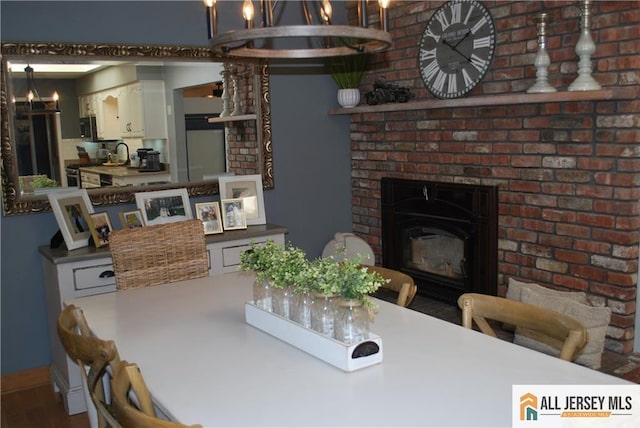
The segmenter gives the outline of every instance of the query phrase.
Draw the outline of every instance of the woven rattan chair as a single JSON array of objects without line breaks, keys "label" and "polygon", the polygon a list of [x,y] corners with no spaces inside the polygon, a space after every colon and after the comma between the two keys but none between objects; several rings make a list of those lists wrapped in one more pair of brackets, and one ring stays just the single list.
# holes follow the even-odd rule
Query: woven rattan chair
[{"label": "woven rattan chair", "polygon": [[162,284],[207,276],[209,272],[203,225],[199,219],[194,219],[171,223],[130,229],[124,229],[112,232],[109,244],[113,261],[117,289],[121,290]]},{"label": "woven rattan chair", "polygon": [[588,339],[585,327],[578,321],[573,318],[561,313],[544,308],[513,300],[500,297],[471,293],[465,293],[459,297],[458,304],[462,311],[462,323],[465,328],[471,329],[474,320],[482,333],[497,337],[496,333],[486,320],[492,320],[522,328],[539,336],[544,336],[550,340],[545,341],[560,350],[559,358],[568,361],[573,361],[578,351],[586,345]]},{"label": "woven rattan chair", "polygon": [[[85,391],[90,423],[92,427],[119,427],[109,410],[111,399],[110,392],[103,382],[110,377],[107,368],[120,364],[117,350],[113,341],[105,340],[92,336],[82,310],[70,304],[61,313],[58,319],[57,329],[60,340],[66,352],[72,360],[76,361],[79,365]],[[93,409],[89,403],[93,403]]]},{"label": "woven rattan chair", "polygon": [[123,427],[132,428],[160,428],[201,427],[201,425],[186,425],[161,419],[156,416],[150,394],[137,365],[123,361],[115,369],[112,381],[113,402],[112,405],[114,414],[116,418]]},{"label": "woven rattan chair", "polygon": [[417,287],[413,279],[408,275],[402,272],[395,270],[379,266],[372,266],[364,265],[368,270],[377,272],[384,278],[390,281],[382,285],[382,287],[398,293],[398,297],[396,301],[397,305],[405,307],[409,306],[415,296],[417,291]]}]

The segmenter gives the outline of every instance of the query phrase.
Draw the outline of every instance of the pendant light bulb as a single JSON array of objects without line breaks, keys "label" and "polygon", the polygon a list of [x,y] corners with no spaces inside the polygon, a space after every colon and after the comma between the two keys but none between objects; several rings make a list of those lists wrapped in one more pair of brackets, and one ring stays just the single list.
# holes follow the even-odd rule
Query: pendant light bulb
[{"label": "pendant light bulb", "polygon": [[321,9],[321,13],[322,19],[325,24],[330,24],[331,19],[332,15],[332,7],[329,0],[323,0],[322,3]]},{"label": "pendant light bulb", "polygon": [[251,0],[245,0],[242,9],[243,17],[245,20],[246,24],[246,28],[252,28],[253,26],[254,12],[254,8]]}]

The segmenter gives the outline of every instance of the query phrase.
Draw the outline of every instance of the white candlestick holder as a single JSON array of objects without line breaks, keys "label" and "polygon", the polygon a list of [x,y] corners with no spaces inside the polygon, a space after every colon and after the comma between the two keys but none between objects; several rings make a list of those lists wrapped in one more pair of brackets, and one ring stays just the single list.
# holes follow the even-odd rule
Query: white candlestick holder
[{"label": "white candlestick holder", "polygon": [[581,33],[575,51],[579,58],[578,69],[578,76],[568,88],[569,91],[581,91],[598,90],[602,88],[592,76],[592,66],[591,57],[596,48],[590,33],[590,18],[591,14],[590,9],[592,1],[588,0],[583,0],[580,5],[581,9]]},{"label": "white candlestick holder", "polygon": [[229,86],[228,71],[224,69],[221,73],[223,80],[223,92],[221,97],[223,102],[223,107],[222,111],[218,117],[226,117],[230,116],[230,96],[228,88]]},{"label": "white candlestick holder", "polygon": [[238,116],[243,114],[242,110],[240,93],[239,92],[238,87],[238,83],[237,78],[233,77],[233,92],[234,90],[233,100],[234,108],[231,114],[231,116]]},{"label": "white candlestick holder", "polygon": [[548,68],[550,64],[550,58],[546,49],[546,21],[549,15],[543,12],[536,15],[535,19],[537,30],[537,36],[538,50],[534,60],[534,64],[536,68],[536,83],[526,91],[528,93],[550,93],[558,91],[548,83]]}]

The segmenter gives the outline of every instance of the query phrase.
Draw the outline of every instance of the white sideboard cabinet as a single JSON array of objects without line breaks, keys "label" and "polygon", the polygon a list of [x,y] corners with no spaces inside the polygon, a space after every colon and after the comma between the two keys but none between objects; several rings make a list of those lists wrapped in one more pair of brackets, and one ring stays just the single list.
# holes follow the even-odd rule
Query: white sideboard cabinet
[{"label": "white sideboard cabinet", "polygon": [[[108,247],[99,248],[87,247],[69,251],[64,248],[53,249],[46,245],[39,248],[42,260],[47,306],[47,314],[52,356],[50,371],[51,378],[55,391],[61,393],[66,410],[71,415],[87,411],[79,368],[66,354],[57,334],[57,321],[64,303],[73,298],[104,293],[116,292],[116,287],[111,256]],[[270,240],[283,245],[285,241],[286,228],[274,225],[273,224],[250,226],[245,230],[237,230],[206,236],[206,245],[209,258],[209,275],[215,275],[239,270],[240,254],[250,246],[252,242],[260,243]]]}]

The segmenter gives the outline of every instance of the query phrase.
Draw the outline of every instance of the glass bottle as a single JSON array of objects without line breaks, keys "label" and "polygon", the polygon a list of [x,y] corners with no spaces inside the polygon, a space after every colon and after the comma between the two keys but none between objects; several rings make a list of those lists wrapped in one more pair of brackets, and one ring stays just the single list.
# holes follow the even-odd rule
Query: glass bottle
[{"label": "glass bottle", "polygon": [[333,301],[333,296],[318,293],[314,293],[314,298],[312,307],[311,326],[312,329],[330,338],[334,338],[335,312]]},{"label": "glass bottle", "polygon": [[295,296],[295,304],[292,311],[292,320],[300,324],[306,328],[311,328],[311,316],[313,301],[313,295],[309,291],[303,290],[305,291],[299,291]]},{"label": "glass bottle", "polygon": [[291,286],[285,286],[287,287],[278,288],[274,289],[273,298],[273,312],[287,319],[291,319],[291,315],[294,302],[294,288]]},{"label": "glass bottle", "polygon": [[253,286],[253,300],[255,305],[260,308],[266,311],[271,312],[273,311],[273,306],[272,302],[273,298],[273,288],[268,280],[259,280],[255,279]]},{"label": "glass bottle", "polygon": [[341,299],[336,301],[337,311],[335,327],[335,338],[340,341],[346,344],[352,344],[364,341],[369,338],[368,327],[368,315],[361,300],[355,299],[343,300]]}]

